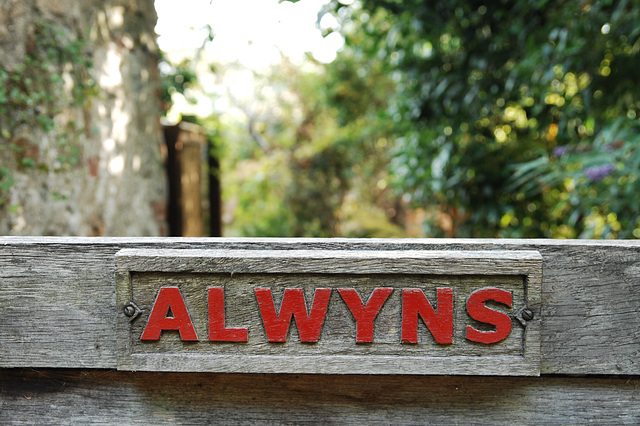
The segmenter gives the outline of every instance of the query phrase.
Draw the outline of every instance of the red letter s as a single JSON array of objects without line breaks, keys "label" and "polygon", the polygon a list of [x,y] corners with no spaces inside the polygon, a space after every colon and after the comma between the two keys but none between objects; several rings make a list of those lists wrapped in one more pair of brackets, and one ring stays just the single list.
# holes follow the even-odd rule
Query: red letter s
[{"label": "red letter s", "polygon": [[499,342],[507,338],[510,333],[512,325],[510,317],[505,313],[488,308],[485,304],[486,301],[491,300],[501,303],[511,308],[512,304],[512,293],[508,291],[496,288],[484,288],[475,291],[470,295],[467,301],[467,311],[470,316],[477,321],[495,326],[495,330],[491,331],[483,331],[475,329],[471,326],[467,326],[466,338],[471,341],[486,344],[490,344]]}]

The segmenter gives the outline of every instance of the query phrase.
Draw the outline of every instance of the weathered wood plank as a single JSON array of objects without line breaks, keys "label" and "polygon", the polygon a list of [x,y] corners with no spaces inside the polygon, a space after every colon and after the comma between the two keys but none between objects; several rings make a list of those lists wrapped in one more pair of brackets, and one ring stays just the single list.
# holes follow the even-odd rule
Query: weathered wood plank
[{"label": "weathered wood plank", "polygon": [[115,317],[115,254],[122,248],[173,249],[326,250],[538,250],[543,258],[542,307],[542,374],[640,374],[640,241],[472,240],[374,240],[312,239],[238,239],[88,238],[0,237],[0,367],[116,368]]},{"label": "weathered wood plank", "polygon": [[95,370],[0,370],[0,424],[85,424],[94,423],[127,424],[296,424],[304,423],[347,424],[635,424],[640,423],[640,379],[543,377],[539,378],[379,376],[341,376],[177,373],[131,373]]}]

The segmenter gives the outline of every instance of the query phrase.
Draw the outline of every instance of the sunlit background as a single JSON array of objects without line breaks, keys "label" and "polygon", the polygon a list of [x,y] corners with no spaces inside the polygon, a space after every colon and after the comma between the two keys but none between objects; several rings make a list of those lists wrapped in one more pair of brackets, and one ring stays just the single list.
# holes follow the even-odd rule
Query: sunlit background
[{"label": "sunlit background", "polygon": [[[344,45],[344,39],[337,31],[323,37],[322,30],[339,27],[336,19],[325,11],[329,0],[310,0],[294,3],[271,0],[190,0],[178,2],[167,0],[156,0],[155,4],[158,16],[157,32],[159,46],[171,62],[192,61],[197,72],[200,91],[190,93],[198,100],[196,105],[187,103],[183,96],[177,95],[173,98],[174,105],[168,115],[170,121],[176,121],[182,113],[194,113],[203,117],[213,113],[226,114],[232,106],[229,98],[246,100],[252,96],[255,89],[254,73],[265,72],[281,63],[284,58],[299,66],[303,66],[309,55],[320,63],[328,63],[335,60],[337,51]],[[208,65],[215,64],[219,72],[212,72]]]},{"label": "sunlit background", "polygon": [[156,0],[158,43],[165,55],[159,70],[171,82],[165,122],[197,121],[219,153],[223,197],[222,220],[225,235],[392,237],[457,236],[479,237],[640,238],[640,206],[628,199],[639,187],[638,90],[626,85],[640,48],[639,35],[632,17],[640,15],[639,7],[623,4],[616,6],[571,2],[562,9],[521,1],[512,10],[498,5],[472,5],[462,0],[450,5],[430,6],[417,1],[404,3],[316,0],[290,1],[264,0],[194,0],[181,2]]},{"label": "sunlit background", "polygon": [[93,2],[35,2],[31,8],[16,0],[5,0],[0,18],[0,143],[0,232],[13,234],[340,237],[640,238],[640,26],[640,3],[626,2],[515,0],[511,2],[346,0],[165,0],[107,1],[98,8]]}]

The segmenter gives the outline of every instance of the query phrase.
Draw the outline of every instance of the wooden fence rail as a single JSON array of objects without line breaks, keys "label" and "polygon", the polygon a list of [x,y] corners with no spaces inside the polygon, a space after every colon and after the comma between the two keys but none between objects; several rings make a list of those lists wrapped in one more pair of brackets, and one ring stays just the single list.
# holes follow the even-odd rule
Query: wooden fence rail
[{"label": "wooden fence rail", "polygon": [[[493,423],[498,422],[537,423],[640,423],[640,241],[486,240],[270,239],[245,239],[0,237],[0,423],[197,423],[208,422],[241,423],[269,422],[374,423]],[[542,258],[542,278],[540,320],[540,377],[378,375],[250,374],[135,372],[114,371],[118,366],[116,279],[116,255],[121,249],[174,250],[180,249],[288,251],[301,250],[321,253],[329,251],[538,251]]]}]

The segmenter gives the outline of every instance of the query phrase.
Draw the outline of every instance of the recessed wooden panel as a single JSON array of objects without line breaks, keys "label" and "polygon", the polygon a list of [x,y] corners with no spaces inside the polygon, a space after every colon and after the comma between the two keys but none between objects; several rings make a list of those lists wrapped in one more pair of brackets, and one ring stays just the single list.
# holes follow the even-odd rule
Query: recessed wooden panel
[{"label": "recessed wooden panel", "polygon": [[[241,250],[167,250],[125,249],[116,254],[118,368],[125,370],[281,373],[354,374],[540,375],[540,294],[542,259],[537,251],[381,251]],[[367,312],[356,320],[358,307],[367,311],[374,330],[367,332]],[[475,312],[470,303],[481,301]],[[509,298],[500,300],[499,293]]]}]

